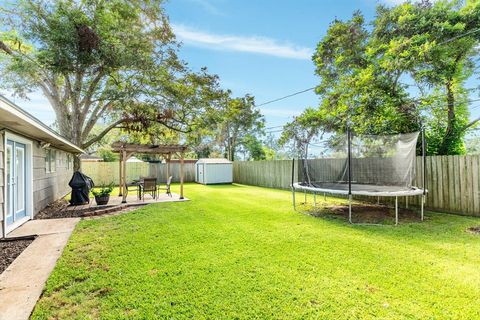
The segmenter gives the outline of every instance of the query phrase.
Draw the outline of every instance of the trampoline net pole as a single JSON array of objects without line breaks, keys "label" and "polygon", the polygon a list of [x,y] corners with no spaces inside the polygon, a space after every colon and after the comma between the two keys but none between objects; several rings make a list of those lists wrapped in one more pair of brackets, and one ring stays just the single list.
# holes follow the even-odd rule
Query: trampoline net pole
[{"label": "trampoline net pole", "polygon": [[294,179],[295,167],[295,160],[293,157],[292,162],[292,172],[291,179],[292,197],[293,206],[294,210],[296,210],[295,195]]},{"label": "trampoline net pole", "polygon": [[347,134],[348,146],[347,144],[348,150],[348,193],[351,198],[351,132],[349,126],[347,129]]},{"label": "trampoline net pole", "polygon": [[423,195],[427,194],[426,193],[426,148],[425,133],[425,129],[423,126],[422,128],[421,134],[422,138],[422,180],[423,187],[422,185],[423,191]]},{"label": "trampoline net pole", "polygon": [[294,188],[295,178],[294,180],[295,172],[295,160],[293,157],[292,162],[292,166],[291,181],[291,187]]},{"label": "trampoline net pole", "polygon": [[348,143],[347,141],[348,155],[348,164],[347,162],[348,168],[348,188],[349,208],[349,222],[352,223],[352,202],[351,183],[351,134],[350,127],[347,127],[347,137]]}]

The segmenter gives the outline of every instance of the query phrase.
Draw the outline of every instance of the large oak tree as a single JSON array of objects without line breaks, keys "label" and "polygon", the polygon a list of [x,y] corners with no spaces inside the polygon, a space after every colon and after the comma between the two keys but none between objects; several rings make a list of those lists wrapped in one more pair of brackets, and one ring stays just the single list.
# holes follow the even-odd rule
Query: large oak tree
[{"label": "large oak tree", "polygon": [[[56,114],[56,126],[61,134],[84,149],[97,142],[115,127],[130,130],[142,130],[154,123],[159,123],[169,129],[181,132],[187,132],[196,118],[215,98],[218,85],[216,76],[211,76],[204,70],[194,74],[176,57],[178,46],[163,9],[161,0],[63,0],[53,1],[31,0],[20,0],[0,10],[0,61],[1,87],[23,97],[34,91],[40,90],[47,98]],[[100,122],[105,124],[102,132],[92,132],[93,127]]]}]

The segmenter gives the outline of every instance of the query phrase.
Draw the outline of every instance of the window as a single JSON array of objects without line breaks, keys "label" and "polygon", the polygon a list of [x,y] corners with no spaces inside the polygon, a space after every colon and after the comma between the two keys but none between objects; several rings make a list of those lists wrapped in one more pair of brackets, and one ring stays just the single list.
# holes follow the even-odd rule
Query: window
[{"label": "window", "polygon": [[46,171],[47,173],[56,171],[56,150],[48,149],[46,150],[45,165]]}]

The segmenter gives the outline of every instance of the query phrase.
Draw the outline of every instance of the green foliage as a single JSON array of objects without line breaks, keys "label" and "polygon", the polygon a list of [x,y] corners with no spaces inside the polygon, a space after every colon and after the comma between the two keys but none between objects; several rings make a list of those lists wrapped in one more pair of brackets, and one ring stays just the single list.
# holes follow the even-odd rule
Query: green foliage
[{"label": "green foliage", "polygon": [[243,138],[241,143],[243,147],[248,154],[248,160],[265,160],[266,158],[266,153],[261,141],[255,136],[250,134],[248,134]]},{"label": "green foliage", "polygon": [[428,154],[465,154],[463,138],[467,129],[475,125],[479,119],[469,122],[469,113],[467,107],[467,91],[464,87],[466,80],[474,74],[474,58],[478,53],[480,34],[477,29],[480,25],[480,1],[438,1],[434,3],[423,1],[419,2],[408,2],[393,7],[379,6],[371,28],[367,28],[364,18],[359,12],[355,12],[349,21],[334,20],[330,26],[325,37],[319,43],[313,58],[320,81],[315,91],[322,99],[318,110],[308,109],[285,128],[281,143],[292,141],[301,146],[318,134],[328,132],[343,133],[349,124],[356,133],[373,134],[386,134],[417,131],[423,123],[427,130]]},{"label": "green foliage", "polygon": [[469,113],[467,109],[467,91],[464,87],[465,81],[473,75],[475,66],[474,59],[477,54],[480,35],[478,28],[480,24],[480,1],[438,1],[433,4],[428,2],[417,4],[407,3],[393,8],[379,7],[374,32],[375,41],[382,44],[379,52],[385,63],[400,67],[411,78],[424,94],[418,100],[418,107],[426,116],[425,122],[428,126],[428,141],[430,154],[465,154],[465,148],[463,140],[466,130],[477,122],[469,123]]},{"label": "green foliage", "polygon": [[[92,220],[82,220],[77,226],[47,283],[45,289],[32,314],[31,319],[232,319],[476,319],[480,317],[477,300],[480,295],[480,249],[479,236],[465,232],[466,228],[480,223],[478,218],[427,212],[424,223],[401,223],[398,227],[380,226],[352,226],[343,220],[312,217],[293,211],[290,192],[249,186],[207,186],[188,184],[185,188],[187,197],[192,201],[154,204],[118,216]],[[346,201],[327,197],[327,203],[332,204]],[[178,184],[171,190],[178,193]]]},{"label": "green foliage", "polygon": [[101,148],[97,150],[97,154],[102,158],[104,162],[114,162],[119,161],[119,158],[118,153],[114,153],[111,149],[105,148]]},{"label": "green foliage", "polygon": [[477,134],[470,137],[466,138],[466,154],[469,155],[480,155],[480,135]]},{"label": "green foliage", "polygon": [[106,186],[99,188],[95,188],[91,190],[92,194],[96,197],[101,197],[106,196],[111,194],[114,188],[114,184],[113,182]]},{"label": "green foliage", "polygon": [[264,118],[259,109],[255,107],[254,97],[249,95],[233,98],[230,91],[224,91],[220,99],[216,100],[215,107],[209,108],[200,121],[196,123],[194,128],[187,136],[187,142],[199,157],[209,156],[214,154],[223,156],[233,161],[236,154],[246,136],[257,136],[261,135],[264,124]]}]

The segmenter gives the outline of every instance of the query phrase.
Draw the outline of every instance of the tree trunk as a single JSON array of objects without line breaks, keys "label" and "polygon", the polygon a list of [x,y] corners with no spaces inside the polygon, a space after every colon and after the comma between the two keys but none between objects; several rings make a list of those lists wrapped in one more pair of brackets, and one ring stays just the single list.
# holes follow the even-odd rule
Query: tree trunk
[{"label": "tree trunk", "polygon": [[232,137],[231,139],[230,146],[230,155],[229,160],[233,162],[234,160],[235,154],[235,150],[236,138]]},{"label": "tree trunk", "polygon": [[456,125],[455,106],[455,99],[451,81],[450,79],[446,82],[447,100],[447,128],[438,152],[438,155],[448,155],[451,144],[455,138]]},{"label": "tree trunk", "polygon": [[73,170],[76,171],[81,171],[81,162],[79,157],[78,156],[74,156],[73,159]]}]

